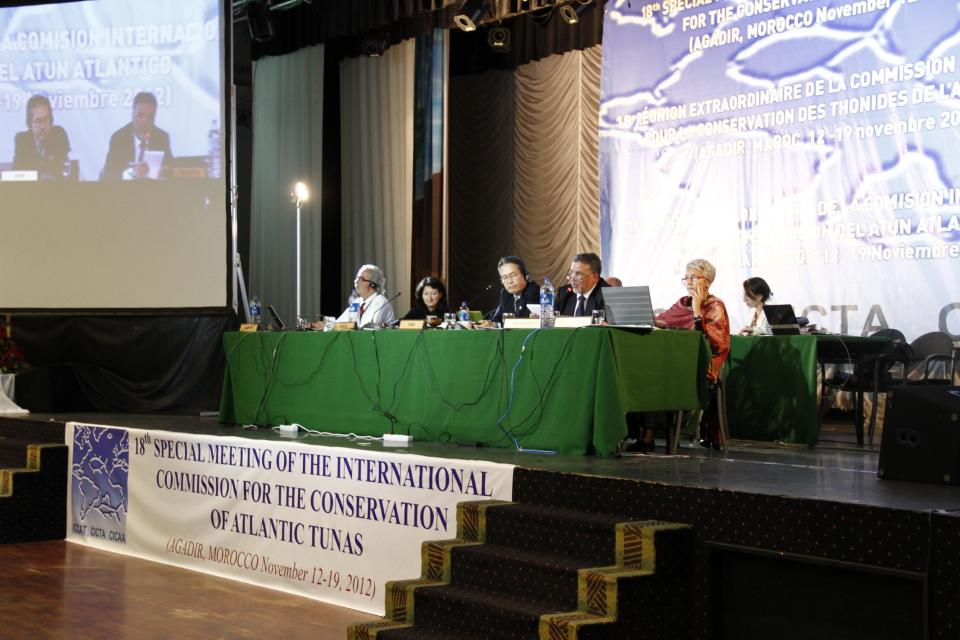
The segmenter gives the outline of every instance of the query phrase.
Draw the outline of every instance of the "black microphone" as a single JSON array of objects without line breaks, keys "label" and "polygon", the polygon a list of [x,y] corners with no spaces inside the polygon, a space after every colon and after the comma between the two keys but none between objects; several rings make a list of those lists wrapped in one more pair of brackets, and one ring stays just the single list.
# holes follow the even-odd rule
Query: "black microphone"
[{"label": "black microphone", "polygon": [[[402,291],[397,291],[394,295],[386,300],[386,302],[381,305],[376,309],[378,310],[391,303],[396,299],[402,295]],[[363,328],[374,326],[372,321],[368,322],[358,328],[364,329]],[[380,326],[387,326],[381,320]]]},{"label": "black microphone", "polygon": [[485,293],[498,284],[499,284],[499,280],[490,283],[485,287],[477,294],[469,300],[467,304],[468,308],[472,307],[474,302],[475,302]]}]

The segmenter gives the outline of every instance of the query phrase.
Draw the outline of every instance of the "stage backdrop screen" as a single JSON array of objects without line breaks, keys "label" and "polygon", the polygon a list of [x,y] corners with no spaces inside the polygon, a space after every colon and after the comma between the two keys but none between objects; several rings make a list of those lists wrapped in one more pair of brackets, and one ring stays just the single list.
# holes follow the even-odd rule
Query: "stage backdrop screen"
[{"label": "stage backdrop screen", "polygon": [[793,304],[797,313],[830,330],[861,335],[889,325],[912,337],[938,329],[960,334],[960,74],[960,4],[943,0],[610,0],[605,7],[600,135],[601,229],[605,271],[631,284],[650,284],[655,306],[666,307],[686,292],[678,281],[689,258],[711,259],[719,271],[713,290],[726,301],[735,332],[747,316],[740,283],[748,276],[761,276],[769,282],[777,302]]},{"label": "stage backdrop screen", "polygon": [[0,309],[104,309],[225,307],[227,303],[227,193],[223,138],[225,106],[225,23],[222,0],[89,0],[78,2],[0,8]]}]

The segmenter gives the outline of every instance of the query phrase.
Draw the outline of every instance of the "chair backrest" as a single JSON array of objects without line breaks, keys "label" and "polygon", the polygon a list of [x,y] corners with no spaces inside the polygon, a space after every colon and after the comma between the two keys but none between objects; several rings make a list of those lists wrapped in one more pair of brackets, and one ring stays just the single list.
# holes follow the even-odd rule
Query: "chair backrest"
[{"label": "chair backrest", "polygon": [[925,334],[917,338],[910,344],[915,358],[919,360],[925,358],[930,355],[943,355],[950,356],[953,352],[953,341],[950,335],[942,332],[937,331]]}]

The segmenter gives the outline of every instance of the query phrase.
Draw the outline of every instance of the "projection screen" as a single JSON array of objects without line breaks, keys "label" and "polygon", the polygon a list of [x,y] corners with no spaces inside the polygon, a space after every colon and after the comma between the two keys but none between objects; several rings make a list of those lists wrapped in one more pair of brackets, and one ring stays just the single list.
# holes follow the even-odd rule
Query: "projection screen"
[{"label": "projection screen", "polygon": [[227,17],[222,0],[91,0],[74,2],[0,8],[0,309],[169,309],[226,307],[228,256],[225,81]]}]

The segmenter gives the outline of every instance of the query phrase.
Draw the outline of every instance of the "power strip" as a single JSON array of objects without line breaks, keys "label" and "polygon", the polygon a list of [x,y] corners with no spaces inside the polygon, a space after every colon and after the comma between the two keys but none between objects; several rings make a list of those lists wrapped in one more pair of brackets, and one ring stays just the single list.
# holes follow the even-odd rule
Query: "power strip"
[{"label": "power strip", "polygon": [[385,445],[386,443],[405,444],[409,444],[413,439],[412,435],[404,434],[384,434],[383,438]]}]

